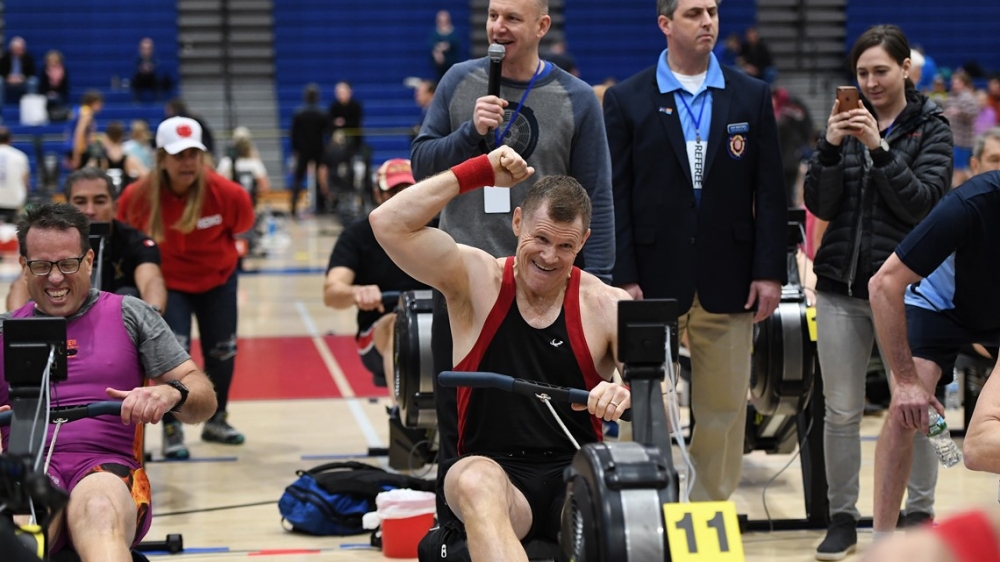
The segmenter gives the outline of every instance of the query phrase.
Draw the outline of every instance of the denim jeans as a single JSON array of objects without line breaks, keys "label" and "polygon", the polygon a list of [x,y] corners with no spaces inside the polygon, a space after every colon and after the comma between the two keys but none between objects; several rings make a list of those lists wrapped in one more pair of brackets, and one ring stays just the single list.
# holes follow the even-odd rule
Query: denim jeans
[{"label": "denim jeans", "polygon": [[205,372],[214,384],[218,402],[217,412],[225,412],[234,371],[236,351],[237,305],[237,274],[235,271],[224,284],[202,293],[187,293],[168,289],[168,298],[164,318],[184,349],[190,351],[192,315],[197,319]]},{"label": "denim jeans", "polygon": [[[856,506],[859,493],[859,474],[861,466],[860,426],[865,404],[865,382],[867,369],[876,335],[869,301],[820,291],[817,296],[817,346],[824,387],[825,411],[824,449],[831,516],[838,513],[850,514],[857,520],[861,516]],[[909,480],[906,507],[907,512],[918,511],[933,514],[934,490],[936,484],[938,461],[927,437],[918,432],[914,444],[914,458]]]}]

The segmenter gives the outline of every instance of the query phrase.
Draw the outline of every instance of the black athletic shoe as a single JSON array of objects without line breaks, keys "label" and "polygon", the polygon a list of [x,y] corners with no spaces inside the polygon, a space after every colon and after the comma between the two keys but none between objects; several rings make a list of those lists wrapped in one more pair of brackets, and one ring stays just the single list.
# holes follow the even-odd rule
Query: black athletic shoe
[{"label": "black athletic shoe", "polygon": [[924,512],[901,512],[897,525],[897,528],[915,529],[927,523],[933,522],[934,518],[931,514]]},{"label": "black athletic shoe", "polygon": [[843,559],[855,550],[857,542],[857,523],[851,514],[838,513],[833,515],[826,536],[816,551],[816,559],[822,561],[835,561]]}]

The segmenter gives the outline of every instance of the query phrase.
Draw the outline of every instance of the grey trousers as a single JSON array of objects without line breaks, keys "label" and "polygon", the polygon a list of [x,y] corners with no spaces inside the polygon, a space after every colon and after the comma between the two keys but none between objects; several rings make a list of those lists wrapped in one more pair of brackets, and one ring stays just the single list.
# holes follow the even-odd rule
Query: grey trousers
[{"label": "grey trousers", "polygon": [[[865,404],[865,378],[873,343],[876,338],[871,308],[867,300],[823,292],[817,293],[817,348],[824,387],[825,409],[824,446],[830,515],[847,512],[857,519],[861,516],[856,506],[859,493],[859,474],[861,466],[860,426]],[[906,511],[933,513],[934,493],[937,479],[938,461],[927,437],[918,433],[915,440],[913,464],[907,487]]]}]

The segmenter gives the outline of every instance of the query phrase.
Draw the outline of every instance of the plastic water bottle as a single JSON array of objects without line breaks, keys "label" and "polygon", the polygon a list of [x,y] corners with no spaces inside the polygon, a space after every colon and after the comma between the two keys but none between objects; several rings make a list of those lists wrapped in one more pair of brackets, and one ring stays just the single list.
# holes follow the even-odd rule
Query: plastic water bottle
[{"label": "plastic water bottle", "polygon": [[951,437],[950,432],[944,418],[943,419],[932,406],[929,410],[929,426],[928,437],[937,454],[939,461],[946,467],[951,467],[959,463],[962,459],[962,453]]},{"label": "plastic water bottle", "polygon": [[945,403],[944,405],[947,410],[957,410],[960,406],[959,386],[957,380],[954,380],[945,386]]}]

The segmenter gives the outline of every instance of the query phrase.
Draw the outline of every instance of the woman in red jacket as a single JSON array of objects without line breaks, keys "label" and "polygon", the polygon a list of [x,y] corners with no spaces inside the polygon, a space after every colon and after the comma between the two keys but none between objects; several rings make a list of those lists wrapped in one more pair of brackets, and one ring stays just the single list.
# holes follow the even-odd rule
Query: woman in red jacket
[{"label": "woman in red jacket", "polygon": [[[236,353],[237,305],[236,301],[238,256],[234,236],[250,229],[254,222],[254,211],[246,192],[241,186],[222,177],[205,165],[201,126],[191,118],[175,117],[161,122],[156,135],[156,162],[151,172],[125,189],[118,202],[118,218],[144,232],[159,244],[168,297],[164,318],[185,348],[189,350],[192,314],[197,319],[206,372],[214,383],[218,399],[218,412],[204,425],[202,440],[234,445],[243,443],[244,436],[227,423],[226,409]],[[180,423],[170,415],[164,417],[163,455],[168,458],[181,459],[189,457]]]}]

